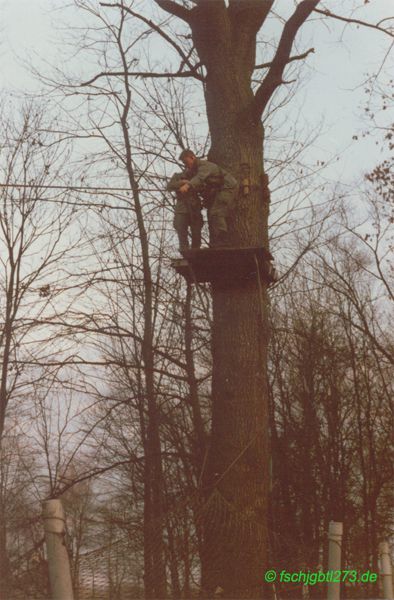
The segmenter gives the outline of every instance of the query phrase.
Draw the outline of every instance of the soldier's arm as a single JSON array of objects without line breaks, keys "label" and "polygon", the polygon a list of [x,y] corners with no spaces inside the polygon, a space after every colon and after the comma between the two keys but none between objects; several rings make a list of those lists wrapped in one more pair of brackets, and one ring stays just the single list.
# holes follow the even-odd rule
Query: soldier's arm
[{"label": "soldier's arm", "polygon": [[214,163],[210,163],[208,161],[204,162],[201,162],[199,166],[196,174],[189,182],[190,186],[196,191],[198,191],[203,188],[207,178],[212,175],[218,175],[219,171],[218,167]]},{"label": "soldier's arm", "polygon": [[184,175],[182,174],[174,174],[170,179],[167,184],[167,190],[170,191],[178,191],[181,186],[187,181]]}]

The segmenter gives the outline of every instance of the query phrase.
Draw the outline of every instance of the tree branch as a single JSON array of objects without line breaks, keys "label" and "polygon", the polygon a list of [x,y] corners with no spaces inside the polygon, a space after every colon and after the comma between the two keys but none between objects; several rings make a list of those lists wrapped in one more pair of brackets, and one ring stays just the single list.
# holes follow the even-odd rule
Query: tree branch
[{"label": "tree branch", "polygon": [[120,9],[123,9],[129,14],[140,20],[146,24],[153,30],[166,40],[166,42],[173,46],[181,57],[185,64],[189,67],[191,71],[195,68],[193,64],[189,61],[189,58],[183,50],[181,46],[175,42],[174,38],[169,35],[158,25],[151,20],[147,18],[140,14],[133,11],[128,7],[122,5],[118,3],[109,3],[101,2],[100,5],[106,7],[116,7]]},{"label": "tree branch", "polygon": [[303,0],[297,7],[295,11],[285,24],[278,46],[276,54],[265,78],[255,95],[255,104],[254,111],[256,120],[260,119],[262,114],[274,92],[282,83],[282,78],[285,66],[289,62],[292,45],[299,29],[309,16],[321,0]]},{"label": "tree branch", "polygon": [[[310,48],[310,49],[303,53],[299,55],[296,55],[292,57],[291,56],[287,62],[288,65],[291,62],[298,60],[301,60],[307,57],[310,53],[314,53],[315,49],[314,48]],[[261,65],[255,65],[255,69],[269,68],[273,64],[271,60],[270,62],[259,64]]]},{"label": "tree branch", "polygon": [[200,80],[200,81],[204,81],[205,78],[197,73],[192,71],[165,72],[161,73],[157,72],[148,72],[138,71],[134,72],[116,71],[111,72],[102,72],[98,74],[91,79],[74,87],[85,87],[93,84],[94,82],[103,77],[122,77],[129,76],[145,78],[164,78],[193,77]]},{"label": "tree branch", "polygon": [[164,10],[172,15],[177,17],[190,24],[190,13],[191,11],[179,5],[172,0],[154,0],[157,5]]},{"label": "tree branch", "polygon": [[[342,21],[348,23],[356,24],[360,25],[377,30],[386,34],[394,38],[394,31],[390,31],[379,26],[379,24],[374,24],[363,21],[356,19],[344,17],[333,13],[326,9],[320,9],[314,8],[314,12]],[[382,22],[388,19],[384,19]]]}]

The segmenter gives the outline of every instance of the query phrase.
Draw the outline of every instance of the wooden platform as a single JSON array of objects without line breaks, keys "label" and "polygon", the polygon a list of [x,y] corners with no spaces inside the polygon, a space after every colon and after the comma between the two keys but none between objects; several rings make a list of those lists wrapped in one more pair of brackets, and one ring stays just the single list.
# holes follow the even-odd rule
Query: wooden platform
[{"label": "wooden platform", "polygon": [[213,248],[191,249],[183,252],[183,258],[173,259],[172,266],[177,272],[191,282],[209,282],[238,283],[256,277],[258,268],[261,279],[269,283],[275,282],[275,275],[272,263],[273,257],[264,247],[230,248]]}]

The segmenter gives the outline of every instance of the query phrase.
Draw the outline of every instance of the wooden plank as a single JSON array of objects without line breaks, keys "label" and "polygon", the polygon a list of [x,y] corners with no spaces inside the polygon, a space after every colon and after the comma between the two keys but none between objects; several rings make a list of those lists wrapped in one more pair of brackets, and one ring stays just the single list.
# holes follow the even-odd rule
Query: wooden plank
[{"label": "wooden plank", "polygon": [[270,253],[263,247],[249,247],[247,248],[214,248],[192,249],[183,252],[183,258],[172,260],[172,266],[176,271],[190,281],[205,282],[212,282],[235,283],[257,276],[256,260],[257,260],[260,277],[265,280],[270,282],[274,281],[273,270],[271,263],[272,257]]}]

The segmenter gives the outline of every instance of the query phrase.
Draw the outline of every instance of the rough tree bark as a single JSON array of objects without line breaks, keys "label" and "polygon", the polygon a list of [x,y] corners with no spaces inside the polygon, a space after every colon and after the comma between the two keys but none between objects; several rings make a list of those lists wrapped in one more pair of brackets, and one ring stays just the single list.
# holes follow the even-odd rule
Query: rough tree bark
[{"label": "rough tree bark", "polygon": [[[213,326],[212,435],[204,477],[205,503],[204,554],[202,564],[202,583],[205,594],[210,595],[221,587],[226,598],[256,598],[262,595],[262,575],[266,564],[267,532],[268,458],[268,404],[267,381],[268,307],[266,283],[260,291],[257,280],[244,285],[224,288],[213,283]],[[272,7],[273,1],[230,0],[228,8],[222,0],[199,0],[191,10],[169,0],[155,0],[160,7],[188,23],[199,58],[206,70],[205,90],[207,114],[211,137],[210,159],[239,176],[241,163],[249,164],[252,189],[247,198],[240,198],[232,219],[231,228],[231,245],[241,247],[263,245],[268,248],[269,195],[263,164],[263,131],[261,116],[274,91],[282,82],[282,76],[296,33],[318,2],[309,0],[300,3],[284,27],[275,57],[259,89],[253,94],[251,78],[255,65],[256,36]]]}]

